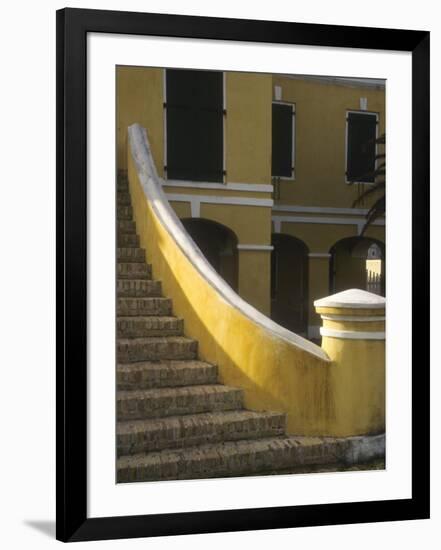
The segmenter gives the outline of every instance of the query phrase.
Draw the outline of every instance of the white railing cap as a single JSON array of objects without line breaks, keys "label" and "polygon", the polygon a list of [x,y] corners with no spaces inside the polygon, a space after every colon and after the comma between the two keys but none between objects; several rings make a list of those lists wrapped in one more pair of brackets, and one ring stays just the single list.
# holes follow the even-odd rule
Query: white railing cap
[{"label": "white railing cap", "polygon": [[314,301],[314,306],[317,307],[343,308],[360,309],[385,309],[386,305],[386,300],[384,297],[359,289],[349,289],[321,299]]}]

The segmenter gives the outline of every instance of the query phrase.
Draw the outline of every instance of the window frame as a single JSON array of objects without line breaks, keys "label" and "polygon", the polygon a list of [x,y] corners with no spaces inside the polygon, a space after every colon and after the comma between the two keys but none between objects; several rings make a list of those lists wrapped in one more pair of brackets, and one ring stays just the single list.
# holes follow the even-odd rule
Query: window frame
[{"label": "window frame", "polygon": [[[216,182],[209,182],[223,185],[227,184],[227,173],[226,150],[227,113],[226,88],[226,75],[225,71],[212,71],[203,69],[199,69],[203,72],[222,72],[222,99],[223,121],[223,140],[222,145],[223,149],[222,154],[222,181]],[[165,183],[169,180],[168,176],[167,165],[168,152],[167,141],[167,70],[174,70],[174,67],[164,67],[162,70],[163,91],[162,89],[163,103],[163,179]],[[204,183],[197,180],[182,179],[178,181],[186,182],[190,184]],[[170,181],[177,181],[173,177]],[[200,70],[198,69],[187,69],[190,70]],[[182,70],[186,70],[186,68],[182,68]]]},{"label": "window frame", "polygon": [[[272,174],[272,165],[271,168],[271,179],[278,178],[279,180],[290,181],[296,181],[296,102],[291,102],[273,99],[271,105],[271,114],[272,112],[272,108],[274,104],[290,106],[292,110],[292,122],[291,126],[292,136],[292,148],[291,155],[292,153],[291,166],[291,176],[280,176]],[[273,144],[271,139],[271,153]]]},{"label": "window frame", "polygon": [[[375,116],[376,123],[375,136],[376,142],[379,137],[379,113],[372,111],[351,109],[347,109],[345,113],[345,162],[344,175],[345,183],[349,185],[351,184],[362,185],[374,185],[376,181],[372,182],[360,181],[354,181],[348,180],[348,143],[349,115],[351,113],[371,116]],[[375,143],[375,157],[376,157],[378,156],[378,143]],[[378,166],[378,160],[375,158],[374,164],[374,169],[376,170]]]}]

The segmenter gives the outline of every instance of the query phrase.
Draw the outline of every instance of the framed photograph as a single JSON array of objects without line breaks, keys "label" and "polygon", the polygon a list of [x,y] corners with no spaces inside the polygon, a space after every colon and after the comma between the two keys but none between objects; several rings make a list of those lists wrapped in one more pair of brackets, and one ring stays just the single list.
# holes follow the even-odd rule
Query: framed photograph
[{"label": "framed photograph", "polygon": [[429,518],[429,32],[75,9],[57,11],[57,538],[63,542]]}]

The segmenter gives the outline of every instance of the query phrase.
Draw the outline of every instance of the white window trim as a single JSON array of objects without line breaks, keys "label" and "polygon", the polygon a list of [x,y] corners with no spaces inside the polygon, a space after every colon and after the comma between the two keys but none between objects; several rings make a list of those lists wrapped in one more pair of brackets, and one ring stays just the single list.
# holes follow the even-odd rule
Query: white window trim
[{"label": "white window trim", "polygon": [[292,152],[291,173],[291,177],[282,176],[278,176],[271,174],[271,177],[286,181],[296,181],[296,154],[295,156],[296,148],[296,104],[292,102],[273,100],[271,104],[277,104],[290,106],[292,110],[292,118],[291,116],[292,124],[292,134],[293,138],[292,143]]},{"label": "white window trim", "polygon": [[[163,178],[166,183],[168,179],[168,170],[165,170],[164,167],[167,166],[167,108],[164,107],[167,103],[167,95],[166,76],[167,68],[163,68],[163,143]],[[222,71],[223,101],[222,110],[223,108],[223,150],[222,154],[223,158],[223,164],[222,171],[223,169],[222,182],[212,182],[222,185],[227,183],[226,168],[226,75],[224,71]]]},{"label": "white window trim", "polygon": [[[370,116],[376,116],[376,130],[375,134],[377,140],[379,136],[379,113],[370,111],[358,110],[346,110],[345,119],[346,117],[345,132],[345,169],[344,176],[346,184],[363,185],[373,185],[373,182],[351,182],[347,179],[348,161],[348,121],[349,123],[348,116],[351,113],[360,114]],[[378,143],[376,143],[375,148],[375,156],[379,155],[378,154]],[[377,168],[378,164],[377,160],[375,160],[375,169]]]}]

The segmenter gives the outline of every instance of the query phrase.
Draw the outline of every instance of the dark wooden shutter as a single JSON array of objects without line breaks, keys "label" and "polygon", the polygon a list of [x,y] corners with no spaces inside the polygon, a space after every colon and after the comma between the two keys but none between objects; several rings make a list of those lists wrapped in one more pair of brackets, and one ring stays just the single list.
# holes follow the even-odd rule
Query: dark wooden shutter
[{"label": "dark wooden shutter", "polygon": [[293,148],[293,111],[292,106],[288,105],[273,103],[272,110],[272,175],[274,176],[291,178],[293,169],[293,160],[292,156]]},{"label": "dark wooden shutter", "polygon": [[376,115],[371,114],[353,113],[348,113],[347,172],[347,180],[351,181],[368,182],[374,182],[374,177],[373,173],[375,169],[376,126],[377,122]]},{"label": "dark wooden shutter", "polygon": [[167,178],[174,179],[219,182],[223,182],[223,77],[221,72],[186,70],[167,70],[166,76],[167,94]]}]

